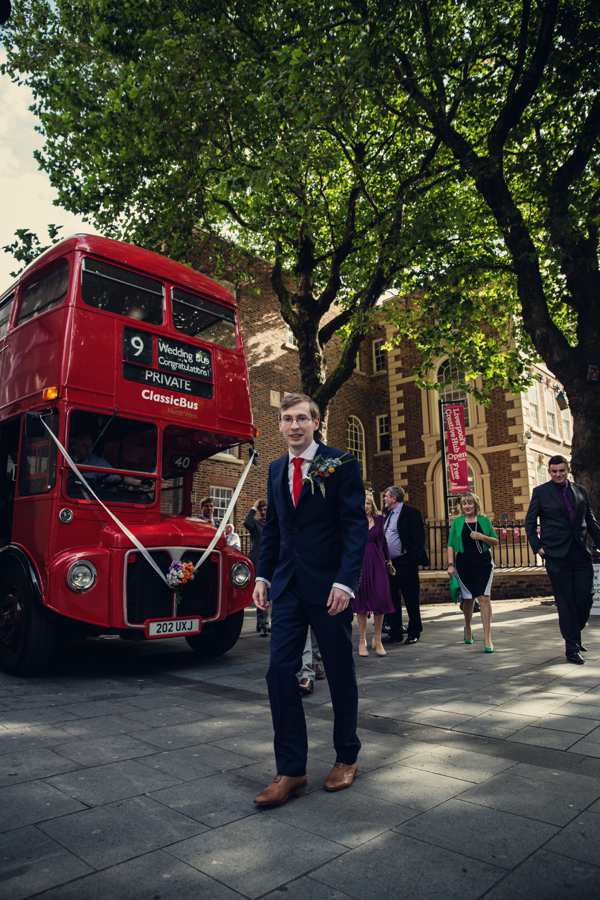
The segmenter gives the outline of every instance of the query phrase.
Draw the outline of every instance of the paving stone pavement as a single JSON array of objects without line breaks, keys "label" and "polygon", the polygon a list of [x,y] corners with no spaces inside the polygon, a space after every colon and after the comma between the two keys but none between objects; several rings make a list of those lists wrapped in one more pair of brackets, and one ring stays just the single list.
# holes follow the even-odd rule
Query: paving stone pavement
[{"label": "paving stone pavement", "polygon": [[304,700],[309,730],[308,791],[278,808],[257,811],[251,801],[274,777],[271,724],[265,682],[269,642],[255,633],[255,614],[248,609],[240,642],[226,656],[199,663],[182,639],[139,645],[108,638],[70,645],[46,677],[29,680],[0,675],[0,896],[5,900],[237,900],[340,900],[373,898],[528,900],[599,900],[600,891],[600,617],[592,618],[585,634],[585,667],[565,663],[554,607],[535,600],[494,603],[494,654],[484,654],[480,621],[475,622],[473,646],[462,642],[463,618],[452,604],[423,607],[424,633],[418,645],[390,645],[386,658],[357,658],[362,749],[352,790],[330,795],[321,789],[334,760],[331,742],[332,711],[326,682],[317,682],[314,694]]}]

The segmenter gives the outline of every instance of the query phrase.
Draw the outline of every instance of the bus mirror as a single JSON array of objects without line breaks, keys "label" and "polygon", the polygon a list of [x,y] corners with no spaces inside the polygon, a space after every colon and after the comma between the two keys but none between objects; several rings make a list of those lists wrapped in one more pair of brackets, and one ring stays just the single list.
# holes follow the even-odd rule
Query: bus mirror
[{"label": "bus mirror", "polygon": [[27,412],[25,416],[25,421],[24,432],[26,437],[37,438],[45,437],[46,431],[40,413],[31,412]]}]

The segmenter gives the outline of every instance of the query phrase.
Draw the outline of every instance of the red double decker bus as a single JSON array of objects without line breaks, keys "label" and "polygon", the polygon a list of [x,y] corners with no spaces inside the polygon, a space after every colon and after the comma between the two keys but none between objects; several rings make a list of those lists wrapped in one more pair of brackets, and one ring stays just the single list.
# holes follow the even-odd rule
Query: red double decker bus
[{"label": "red double decker bus", "polygon": [[[59,636],[116,634],[128,640],[185,636],[191,648],[202,656],[224,653],[237,642],[252,589],[251,564],[221,537],[192,579],[175,590],[163,580],[173,561],[196,564],[216,533],[214,528],[191,517],[192,476],[203,459],[254,439],[247,367],[234,297],[218,284],[183,265],[137,247],[98,237],[78,235],[63,240],[32,262],[0,300],[0,660],[7,671],[23,675],[42,671]],[[126,534],[127,529],[150,555],[154,568]],[[71,468],[52,436],[61,442],[77,469]]]}]

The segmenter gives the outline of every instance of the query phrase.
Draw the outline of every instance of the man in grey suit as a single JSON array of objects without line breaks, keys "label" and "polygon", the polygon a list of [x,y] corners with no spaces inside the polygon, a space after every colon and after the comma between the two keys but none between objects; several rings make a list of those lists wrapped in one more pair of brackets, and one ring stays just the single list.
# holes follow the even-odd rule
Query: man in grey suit
[{"label": "man in grey suit", "polygon": [[[588,531],[596,544],[600,546],[600,528],[591,509],[586,488],[568,480],[569,464],[565,457],[557,455],[549,460],[548,469],[551,481],[537,487],[533,491],[525,522],[527,537],[534,552],[544,557],[556,602],[561,633],[565,640],[567,661],[581,665],[585,662],[580,653],[586,649],[581,642],[581,632],[587,622],[592,605],[593,575],[592,557],[585,543]],[[541,527],[538,536],[538,519]]]}]

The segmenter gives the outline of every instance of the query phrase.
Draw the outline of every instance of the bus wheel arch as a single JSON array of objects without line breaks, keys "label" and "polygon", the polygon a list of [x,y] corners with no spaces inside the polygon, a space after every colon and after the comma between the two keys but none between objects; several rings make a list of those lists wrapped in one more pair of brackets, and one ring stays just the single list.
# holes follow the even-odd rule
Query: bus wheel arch
[{"label": "bus wheel arch", "polygon": [[44,670],[48,662],[55,643],[57,624],[55,617],[38,602],[31,584],[20,563],[14,560],[0,580],[0,662],[8,673],[23,676],[37,675]]},{"label": "bus wheel arch", "polygon": [[199,656],[204,657],[219,656],[229,651],[236,644],[242,630],[244,619],[244,609],[232,614],[220,622],[212,623],[204,628],[200,635],[189,635],[186,640],[191,649]]}]

